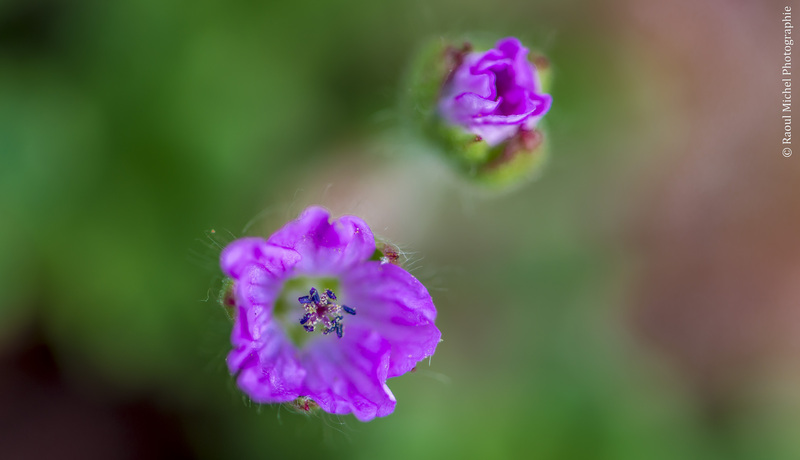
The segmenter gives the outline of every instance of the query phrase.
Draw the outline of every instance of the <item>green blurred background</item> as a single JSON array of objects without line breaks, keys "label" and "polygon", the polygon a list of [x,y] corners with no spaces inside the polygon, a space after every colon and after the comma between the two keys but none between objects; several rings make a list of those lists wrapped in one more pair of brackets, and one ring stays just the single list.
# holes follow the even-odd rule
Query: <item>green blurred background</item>
[{"label": "green blurred background", "polygon": [[[800,458],[800,289],[798,161],[780,157],[779,82],[782,2],[636,2],[544,1],[278,2],[1,0],[0,10],[0,458],[344,458],[727,459]],[[217,303],[219,246],[243,234],[266,235],[315,202],[341,213],[356,213],[408,252],[412,270],[432,292],[444,338],[430,364],[388,383],[399,401],[394,415],[365,424],[328,414],[300,415],[276,406],[255,407],[239,393],[224,364],[231,324]],[[499,38],[513,34],[552,60],[554,106],[546,119],[552,152],[541,178],[507,194],[487,194],[460,180],[403,130],[396,112],[407,64],[425,40],[464,33]]]}]

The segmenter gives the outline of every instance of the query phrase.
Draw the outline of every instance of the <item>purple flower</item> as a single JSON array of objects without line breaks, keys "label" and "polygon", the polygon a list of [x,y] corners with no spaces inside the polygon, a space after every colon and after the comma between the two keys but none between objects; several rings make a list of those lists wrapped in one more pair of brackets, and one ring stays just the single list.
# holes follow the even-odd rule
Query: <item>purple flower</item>
[{"label": "purple flower", "polygon": [[344,216],[330,223],[328,211],[319,207],[311,207],[266,240],[259,238],[241,238],[227,246],[221,254],[221,270],[234,281],[232,291],[236,313],[232,337],[233,348],[227,359],[230,372],[238,374],[237,384],[254,401],[262,403],[294,402],[302,408],[317,406],[332,414],[353,413],[361,422],[390,414],[397,403],[385,380],[413,370],[417,362],[433,354],[442,334],[434,324],[436,310],[427,289],[408,272],[396,265],[372,260],[376,250],[375,239],[369,227],[358,217]]},{"label": "purple flower", "polygon": [[513,137],[521,130],[531,131],[538,121],[550,108],[552,96],[536,92],[540,86],[535,68],[527,59],[528,50],[515,38],[509,37],[497,42],[496,47],[483,53],[472,52],[464,54],[459,65],[454,70],[444,88],[439,103],[440,114],[451,123],[458,125],[479,136],[492,147]]}]

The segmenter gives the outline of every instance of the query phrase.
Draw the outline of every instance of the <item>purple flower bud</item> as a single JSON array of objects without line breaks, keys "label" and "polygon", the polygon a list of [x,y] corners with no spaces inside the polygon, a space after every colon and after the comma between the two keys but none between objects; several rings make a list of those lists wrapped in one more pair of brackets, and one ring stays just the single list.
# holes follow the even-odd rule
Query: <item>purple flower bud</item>
[{"label": "purple flower bud", "polygon": [[514,137],[520,130],[532,131],[541,117],[549,110],[552,100],[550,95],[540,93],[540,85],[536,70],[527,58],[528,51],[516,38],[510,37],[497,42],[496,47],[482,53],[476,52],[466,53],[459,57],[460,64],[454,69],[444,87],[438,104],[440,114],[450,123],[459,125],[479,137],[492,147]]},{"label": "purple flower bud", "polygon": [[[511,188],[537,176],[545,164],[549,149],[546,133],[539,122],[551,106],[552,98],[545,91],[550,80],[549,63],[545,56],[529,52],[516,38],[510,37],[498,41],[493,49],[473,51],[472,43],[445,39],[433,41],[421,49],[412,63],[407,82],[408,91],[402,99],[404,110],[412,126],[470,182],[499,190]],[[387,254],[386,262],[394,262]]]},{"label": "purple flower bud", "polygon": [[[421,283],[401,267],[371,259],[376,250],[375,239],[369,227],[358,217],[344,216],[331,222],[326,209],[311,207],[266,240],[259,238],[242,238],[231,243],[221,252],[222,271],[234,281],[231,290],[236,312],[231,340],[234,347],[227,359],[229,370],[237,376],[237,384],[253,401],[261,403],[301,403],[305,411],[317,406],[327,412],[337,414],[353,413],[361,422],[393,413],[396,400],[386,384],[387,379],[401,375],[413,369],[416,363],[433,354],[442,335],[434,323],[436,311],[429,293]],[[359,314],[354,317],[355,309],[331,302],[337,297],[357,306]],[[322,297],[312,283],[331,287]],[[309,296],[298,296],[309,287]],[[345,320],[340,313],[350,313]]]}]

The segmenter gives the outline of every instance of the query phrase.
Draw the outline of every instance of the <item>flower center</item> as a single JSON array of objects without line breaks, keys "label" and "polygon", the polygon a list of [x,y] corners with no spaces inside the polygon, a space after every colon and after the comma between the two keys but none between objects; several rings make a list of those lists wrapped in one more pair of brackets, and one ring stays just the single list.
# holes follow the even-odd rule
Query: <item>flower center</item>
[{"label": "flower center", "polygon": [[313,286],[307,296],[298,297],[298,300],[305,311],[305,315],[298,321],[307,332],[313,332],[317,329],[321,329],[324,336],[335,331],[338,338],[342,338],[344,333],[342,321],[344,313],[351,315],[356,315],[356,310],[346,305],[339,305],[335,294],[331,289],[326,289],[321,293]]}]

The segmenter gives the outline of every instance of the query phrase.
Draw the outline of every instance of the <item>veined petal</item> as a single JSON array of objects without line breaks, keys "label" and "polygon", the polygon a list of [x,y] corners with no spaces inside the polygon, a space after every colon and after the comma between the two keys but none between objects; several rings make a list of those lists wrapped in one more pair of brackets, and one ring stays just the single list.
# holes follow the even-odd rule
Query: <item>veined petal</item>
[{"label": "veined petal", "polygon": [[304,211],[298,219],[287,224],[269,238],[268,243],[297,251],[302,257],[295,268],[308,275],[324,275],[340,273],[356,263],[369,259],[375,250],[375,238],[368,226],[360,219],[354,216],[343,216],[331,223],[328,211],[320,207],[310,207]]},{"label": "veined petal", "polygon": [[474,117],[484,115],[489,115],[495,111],[502,101],[501,99],[495,101],[484,98],[474,93],[464,93],[451,100],[452,104],[451,114],[455,119],[462,120],[468,120]]},{"label": "veined petal", "polygon": [[253,401],[261,403],[271,403],[288,402],[298,398],[306,372],[299,359],[297,351],[286,336],[278,321],[269,318],[259,324],[261,339],[249,342],[244,342],[234,348],[228,356],[228,365],[232,373],[238,373],[237,384]]},{"label": "veined petal", "polygon": [[473,93],[493,101],[497,96],[495,86],[495,75],[489,72],[478,73],[474,72],[474,65],[480,58],[480,54],[473,53],[466,56],[462,65],[454,72],[449,86],[450,90],[449,95],[454,96],[464,93]]},{"label": "veined petal", "polygon": [[235,284],[234,290],[236,299],[236,304],[245,310],[252,323],[263,312],[270,313],[280,293],[282,286],[282,280],[261,265],[254,264],[247,267]]},{"label": "veined petal", "polygon": [[296,251],[269,244],[266,240],[256,237],[249,237],[236,240],[225,247],[220,257],[222,272],[234,279],[239,279],[244,271],[251,265],[259,265],[276,276],[287,271],[299,261],[300,256]]},{"label": "veined petal", "polygon": [[389,343],[376,332],[352,328],[348,328],[346,335],[332,344],[324,340],[317,340],[310,345],[303,357],[303,364],[307,372],[303,394],[313,399],[326,412],[337,414],[351,413],[361,421],[368,421],[376,417],[385,416],[393,412],[396,402],[395,398],[385,383],[388,375],[391,349]]},{"label": "veined petal", "polygon": [[369,262],[351,271],[341,280],[350,302],[358,308],[358,315],[348,319],[348,333],[355,328],[377,331],[391,346],[391,356],[388,377],[394,377],[409,371],[420,361],[433,355],[442,335],[434,323],[436,312],[431,296],[422,284],[408,272],[394,265]]}]

